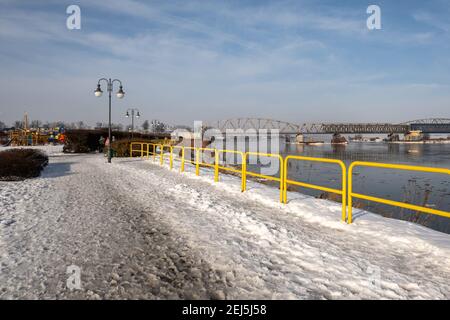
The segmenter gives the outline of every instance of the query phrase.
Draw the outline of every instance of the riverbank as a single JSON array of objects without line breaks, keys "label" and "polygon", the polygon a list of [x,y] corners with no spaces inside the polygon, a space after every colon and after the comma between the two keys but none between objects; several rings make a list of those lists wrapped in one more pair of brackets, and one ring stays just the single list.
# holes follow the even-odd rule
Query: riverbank
[{"label": "riverbank", "polygon": [[[114,298],[183,299],[213,298],[222,299],[277,299],[281,298],[310,299],[386,298],[391,299],[450,298],[450,236],[407,222],[387,219],[357,209],[355,224],[349,225],[340,222],[340,204],[290,192],[288,205],[278,204],[278,190],[252,181],[248,181],[248,192],[240,193],[240,178],[221,174],[219,183],[214,183],[211,170],[202,167],[200,177],[195,176],[192,166],[186,165],[187,173],[181,174],[148,160],[116,158],[110,166],[102,155],[57,155],[50,156],[50,162],[41,177],[20,182],[0,182],[0,261],[3,269],[0,275],[0,298],[55,298],[108,299]],[[72,291],[67,288],[67,268],[70,264],[81,268],[81,289]]]}]

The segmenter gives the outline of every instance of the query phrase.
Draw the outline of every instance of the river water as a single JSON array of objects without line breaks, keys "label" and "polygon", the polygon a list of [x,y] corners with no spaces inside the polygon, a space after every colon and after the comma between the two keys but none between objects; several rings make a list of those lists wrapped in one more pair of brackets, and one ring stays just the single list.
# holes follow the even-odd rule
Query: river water
[{"label": "river water", "polygon": [[[450,168],[450,144],[394,144],[382,142],[352,142],[347,145],[333,145],[329,143],[330,136],[315,137],[315,139],[325,141],[324,145],[307,145],[288,143],[283,139],[277,139],[279,152],[282,156],[291,155],[339,159],[344,161],[348,167],[352,161],[363,161],[404,164],[446,168]],[[419,205],[450,212],[450,179],[449,175],[377,168],[369,168],[357,167],[354,171],[354,192]],[[288,179],[339,189],[341,184],[340,168],[334,164],[298,161],[293,160],[288,163]],[[354,206],[388,217],[415,222],[445,233],[450,233],[450,219],[443,217],[432,215],[358,199],[354,199]],[[340,196],[333,197],[321,191],[297,187],[289,187],[293,190],[317,197],[328,198],[340,201]],[[261,169],[269,165],[255,162],[248,165],[248,170],[259,173]],[[244,146],[236,144],[234,149],[249,151],[249,143],[248,138]],[[355,209],[354,216],[357,220],[359,210]],[[279,177],[279,169],[272,174]],[[221,148],[220,142],[215,147]],[[277,145],[269,141],[272,146]]]}]

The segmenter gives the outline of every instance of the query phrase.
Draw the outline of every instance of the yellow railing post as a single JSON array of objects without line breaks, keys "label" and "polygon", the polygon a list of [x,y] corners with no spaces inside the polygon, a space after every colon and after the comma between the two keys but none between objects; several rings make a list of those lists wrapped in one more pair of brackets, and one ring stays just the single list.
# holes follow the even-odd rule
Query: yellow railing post
[{"label": "yellow railing post", "polygon": [[162,144],[159,145],[160,149],[160,165],[163,165],[163,150],[164,148]]},{"label": "yellow railing post", "polygon": [[287,186],[288,170],[287,165],[288,167],[289,156],[287,156],[284,160],[283,167],[284,165],[284,179],[283,196],[283,203],[286,204],[287,204]]},{"label": "yellow railing post", "polygon": [[[242,184],[243,182],[242,192],[245,192],[246,190],[246,175],[247,171],[246,167],[247,161],[247,153],[244,153],[243,168],[242,181],[243,179]],[[245,169],[244,171],[244,167],[245,165]]]},{"label": "yellow railing post", "polygon": [[348,215],[347,219],[347,223],[351,224],[352,222],[352,204],[353,206],[352,199],[352,193],[353,183],[352,179],[353,175],[353,169],[355,165],[355,162],[353,162],[350,166],[348,172],[348,190],[347,194],[348,198],[348,206],[347,215]]},{"label": "yellow railing post", "polygon": [[219,181],[219,154],[216,148],[215,151],[215,157],[214,174],[214,181],[217,182]]},{"label": "yellow railing post", "polygon": [[199,176],[199,168],[200,158],[199,160],[200,156],[200,148],[196,148],[196,175]]},{"label": "yellow railing post", "polygon": [[182,151],[182,155],[180,156],[182,156],[181,163],[180,172],[184,172],[185,160],[185,156],[184,147],[181,147]]},{"label": "yellow railing post", "polygon": [[145,144],[147,145],[147,161],[149,159],[149,155],[150,143]]},{"label": "yellow railing post", "polygon": [[347,203],[347,172],[345,164],[341,161],[340,164],[342,171],[342,193],[341,197],[342,205],[342,214],[341,219],[344,223],[346,221]]},{"label": "yellow railing post", "polygon": [[133,148],[133,143],[130,143],[130,158],[132,158]]},{"label": "yellow railing post", "polygon": [[169,167],[170,165],[170,170],[174,169],[173,168],[173,147],[171,146],[169,146],[170,150],[170,163]]},{"label": "yellow railing post", "polygon": [[243,162],[241,168],[242,166],[242,171],[241,192],[244,192],[246,189],[246,160],[244,155],[243,159],[244,158]]},{"label": "yellow railing post", "polygon": [[279,165],[280,169],[280,187],[279,185],[280,191],[280,203],[283,203],[283,199],[284,181],[284,165],[283,167],[284,162],[282,157],[281,156]]},{"label": "yellow railing post", "polygon": [[140,143],[141,149],[141,158],[143,158],[144,154],[144,143]]}]

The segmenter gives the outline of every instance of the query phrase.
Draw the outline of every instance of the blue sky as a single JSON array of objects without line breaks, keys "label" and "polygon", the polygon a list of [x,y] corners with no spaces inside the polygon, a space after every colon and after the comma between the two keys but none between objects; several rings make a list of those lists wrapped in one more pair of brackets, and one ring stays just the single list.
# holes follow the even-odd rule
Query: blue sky
[{"label": "blue sky", "polygon": [[[97,79],[106,76],[123,80],[126,98],[113,101],[113,121],[125,123],[124,112],[129,107],[138,107],[145,119],[157,119],[173,124],[191,124],[195,120],[211,121],[237,117],[262,117],[295,122],[397,122],[432,117],[450,117],[450,6],[447,0],[415,1],[410,0],[370,1],[318,1],[308,0],[286,1],[147,1],[125,0],[93,1],[26,1],[0,0],[0,121],[9,123],[20,118],[26,110],[32,119],[96,122],[106,120],[107,99],[92,96]],[[382,29],[370,31],[366,28],[367,8],[371,3],[381,7]],[[66,25],[66,8],[73,3],[81,7],[81,30],[67,30]]]}]

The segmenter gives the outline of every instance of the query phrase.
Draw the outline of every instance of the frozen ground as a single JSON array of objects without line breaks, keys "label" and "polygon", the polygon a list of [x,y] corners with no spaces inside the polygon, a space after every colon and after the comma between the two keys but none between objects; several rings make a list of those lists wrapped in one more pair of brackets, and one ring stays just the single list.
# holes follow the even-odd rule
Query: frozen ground
[{"label": "frozen ground", "polygon": [[[340,223],[340,205],[291,192],[289,205],[279,205],[277,190],[249,181],[247,193],[239,192],[239,178],[221,175],[221,182],[214,183],[210,172],[203,169],[199,178],[191,172],[181,173],[141,159],[114,159],[110,166],[101,155],[62,155],[59,150],[50,150],[50,164],[44,171],[42,177],[21,182],[0,182],[0,298],[141,298],[160,299],[175,298],[254,299],[338,299],[361,298],[378,299],[427,298],[450,299],[450,236],[406,222],[387,219],[365,212],[356,212],[358,217],[352,226]],[[81,290],[70,291],[66,285],[66,270],[71,264],[81,267]]]}]

